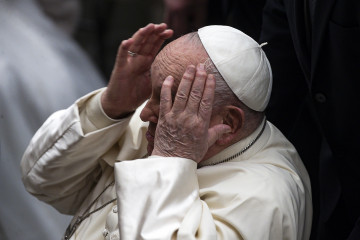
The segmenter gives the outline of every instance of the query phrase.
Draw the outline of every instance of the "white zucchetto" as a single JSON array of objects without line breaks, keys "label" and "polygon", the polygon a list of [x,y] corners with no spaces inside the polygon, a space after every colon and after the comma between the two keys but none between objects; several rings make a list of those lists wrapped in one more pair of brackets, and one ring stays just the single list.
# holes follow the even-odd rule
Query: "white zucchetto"
[{"label": "white zucchetto", "polygon": [[198,34],[202,43],[210,58],[230,88],[241,101],[250,108],[256,111],[261,111],[265,110],[270,98],[272,86],[272,73],[270,64],[264,52],[259,44],[250,37],[239,30],[228,26],[214,25],[199,28]]}]

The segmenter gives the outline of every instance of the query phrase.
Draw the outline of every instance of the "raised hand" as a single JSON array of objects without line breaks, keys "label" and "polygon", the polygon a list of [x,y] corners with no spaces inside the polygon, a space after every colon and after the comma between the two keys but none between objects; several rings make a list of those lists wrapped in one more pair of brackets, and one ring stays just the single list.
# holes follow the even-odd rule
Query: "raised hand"
[{"label": "raised hand", "polygon": [[164,41],[172,36],[173,32],[172,30],[167,29],[167,25],[163,23],[164,24],[149,24],[145,27],[140,29],[129,39],[122,42],[119,48],[115,64],[108,86],[101,99],[102,106],[106,114],[112,118],[120,118],[132,112],[138,107],[150,96],[151,90],[150,67],[155,57]]},{"label": "raised hand", "polygon": [[214,100],[215,80],[213,76],[206,74],[203,64],[199,64],[196,69],[191,65],[187,67],[179,86],[175,98],[174,103],[172,103],[171,89],[174,81],[171,76],[167,77],[163,83],[161,91],[159,120],[157,125],[154,143],[154,148],[152,155],[172,157],[181,157],[191,159],[198,163],[202,160],[208,150],[217,140],[221,135],[230,131],[230,126],[223,124],[215,125],[209,128],[212,111],[212,105]]}]

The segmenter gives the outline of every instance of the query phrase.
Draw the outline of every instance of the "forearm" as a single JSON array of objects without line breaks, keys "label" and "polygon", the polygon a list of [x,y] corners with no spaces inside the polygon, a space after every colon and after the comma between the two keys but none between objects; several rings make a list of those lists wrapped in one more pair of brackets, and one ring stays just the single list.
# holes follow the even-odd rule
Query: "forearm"
[{"label": "forearm", "polygon": [[67,109],[54,113],[43,125],[37,132],[33,138],[24,154],[21,164],[24,184],[28,191],[36,196],[41,200],[56,205],[59,211],[67,213],[72,210],[64,209],[69,206],[68,201],[73,206],[79,204],[89,191],[95,182],[101,171],[99,164],[99,159],[116,143],[128,124],[129,118],[113,124],[103,123],[102,128],[97,129],[101,124],[99,120],[91,119],[95,115],[91,113],[85,114],[88,109],[86,105],[96,92],[95,92],[80,99],[73,105]]}]

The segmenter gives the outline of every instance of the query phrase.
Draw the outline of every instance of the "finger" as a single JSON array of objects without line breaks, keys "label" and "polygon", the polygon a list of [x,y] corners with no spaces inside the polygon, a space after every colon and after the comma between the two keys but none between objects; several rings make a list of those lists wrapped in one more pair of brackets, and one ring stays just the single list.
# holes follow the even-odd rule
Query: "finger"
[{"label": "finger", "polygon": [[171,89],[173,85],[173,82],[174,80],[172,76],[168,76],[164,81],[162,85],[160,97],[160,101],[159,118],[163,118],[168,112],[170,112],[172,106],[172,102]]},{"label": "finger", "polygon": [[141,48],[139,51],[139,53],[146,55],[152,53],[154,48],[157,44],[155,43],[159,42],[163,43],[164,40],[160,37],[160,34],[166,30],[167,25],[163,23],[161,24],[155,25],[153,32],[151,33],[143,43]]},{"label": "finger", "polygon": [[187,105],[186,109],[190,112],[198,115],[198,111],[200,103],[201,102],[207,75],[204,68],[204,64],[199,64],[197,67],[196,72],[195,79],[192,86]]},{"label": "finger", "polygon": [[159,34],[166,30],[167,26],[167,24],[163,23],[159,23],[161,24],[155,24],[154,29],[154,33]]},{"label": "finger", "polygon": [[129,40],[124,40],[120,45],[118,50],[117,57],[116,61],[118,66],[122,66],[127,62],[128,52],[129,48],[133,42],[133,39],[127,39]]},{"label": "finger", "polygon": [[165,41],[167,39],[168,39],[173,36],[173,30],[169,29],[166,30],[160,34],[159,35],[159,39],[155,42],[151,52],[150,53],[151,55],[156,56],[156,55]]},{"label": "finger", "polygon": [[172,29],[167,29],[158,35],[164,40],[170,38],[170,36],[171,38],[174,32]]},{"label": "finger", "polygon": [[208,130],[208,148],[209,148],[224,134],[232,132],[231,131],[231,127],[225,124],[219,124],[212,127]]},{"label": "finger", "polygon": [[214,103],[215,85],[216,85],[214,76],[211,74],[209,74],[206,80],[205,87],[202,98],[200,102],[198,113],[198,116],[205,120],[210,119],[212,111],[213,101]]},{"label": "finger", "polygon": [[193,65],[189,65],[184,73],[179,85],[175,98],[173,107],[173,111],[176,112],[180,112],[184,110],[186,106],[191,88],[195,77],[195,71],[196,73],[195,66]]},{"label": "finger", "polygon": [[134,41],[129,50],[132,52],[137,53],[140,51],[142,44],[150,34],[154,31],[155,27],[155,25],[151,23],[152,24],[149,24],[145,27],[144,28],[140,28],[132,37],[132,38]]}]

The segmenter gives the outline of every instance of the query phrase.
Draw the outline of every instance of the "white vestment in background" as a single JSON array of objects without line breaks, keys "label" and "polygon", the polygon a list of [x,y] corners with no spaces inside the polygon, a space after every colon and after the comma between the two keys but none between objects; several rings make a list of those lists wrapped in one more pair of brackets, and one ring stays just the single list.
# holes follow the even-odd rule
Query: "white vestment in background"
[{"label": "white vestment in background", "polygon": [[70,218],[60,214],[52,207],[39,201],[25,190],[21,180],[20,161],[24,151],[34,133],[51,113],[67,106],[79,97],[92,90],[104,86],[104,81],[94,66],[71,37],[67,35],[45,16],[37,3],[32,0],[1,0],[0,5],[0,240],[12,239],[31,240],[53,240],[60,239]]}]

